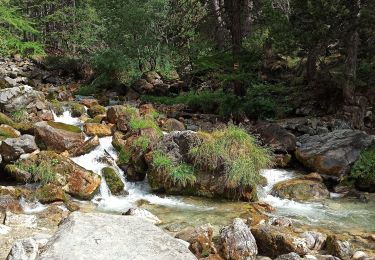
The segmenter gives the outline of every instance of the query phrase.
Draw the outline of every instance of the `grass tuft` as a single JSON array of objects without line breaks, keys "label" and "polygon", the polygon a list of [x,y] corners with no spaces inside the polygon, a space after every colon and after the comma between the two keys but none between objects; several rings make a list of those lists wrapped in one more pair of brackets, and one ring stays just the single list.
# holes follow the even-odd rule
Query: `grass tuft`
[{"label": "grass tuft", "polygon": [[155,130],[159,136],[162,136],[162,131],[158,125],[153,119],[149,118],[132,118],[129,123],[130,129],[134,131],[135,130],[151,128]]},{"label": "grass tuft", "polygon": [[33,180],[36,182],[40,182],[43,184],[53,183],[56,182],[57,177],[55,172],[53,170],[51,165],[56,165],[56,163],[53,159],[51,162],[42,162],[38,165],[34,164],[30,165],[23,164],[22,162],[18,162],[15,164],[17,168],[28,172],[33,176]]}]

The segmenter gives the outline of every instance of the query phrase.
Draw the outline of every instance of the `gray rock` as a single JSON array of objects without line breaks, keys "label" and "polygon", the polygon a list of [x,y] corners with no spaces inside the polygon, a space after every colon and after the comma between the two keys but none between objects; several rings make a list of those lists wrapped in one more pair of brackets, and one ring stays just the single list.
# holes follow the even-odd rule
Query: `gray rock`
[{"label": "gray rock", "polygon": [[6,215],[5,223],[4,224],[8,226],[15,226],[31,228],[36,228],[37,226],[37,217],[34,215],[20,214],[16,214],[9,212],[7,212]]},{"label": "gray rock", "polygon": [[258,252],[257,245],[255,239],[250,230],[241,218],[236,218],[231,225],[227,226],[220,230],[220,236],[223,246],[223,252],[226,259],[255,259]]},{"label": "gray rock", "polygon": [[291,253],[278,256],[275,260],[298,260],[302,259],[297,253],[291,252]]},{"label": "gray rock", "polygon": [[259,133],[261,138],[264,142],[272,147],[274,151],[286,153],[287,152],[291,152],[295,151],[296,147],[296,137],[290,132],[277,124],[259,123],[255,127],[257,133]]},{"label": "gray rock", "polygon": [[43,93],[35,90],[31,87],[26,85],[16,87],[4,89],[0,90],[0,105],[4,111],[9,112],[13,112],[17,111],[21,108],[31,109],[38,110],[45,108],[44,100],[45,102],[45,97]]},{"label": "gray rock", "polygon": [[139,208],[132,208],[122,215],[133,216],[138,217],[146,220],[154,224],[160,224],[161,222],[161,220],[156,216],[147,210]]},{"label": "gray rock", "polygon": [[307,167],[314,171],[337,178],[350,172],[351,167],[358,158],[362,150],[370,146],[375,143],[375,136],[368,135],[364,132],[355,130],[337,130],[327,134],[312,136],[306,135],[299,137],[298,141],[302,144],[296,149],[296,156],[299,161]]},{"label": "gray rock", "polygon": [[60,226],[57,232],[48,243],[45,250],[41,253],[39,259],[44,260],[57,259],[62,260],[81,259],[100,260],[104,259],[109,260],[127,259],[138,260],[191,260],[196,259],[186,246],[149,222],[132,216],[121,216],[98,213],[87,213],[73,212]]},{"label": "gray rock", "polygon": [[321,250],[324,245],[327,238],[328,237],[324,234],[318,232],[310,231],[306,231],[300,236],[306,240],[307,247],[311,250]]},{"label": "gray rock", "polygon": [[38,252],[38,246],[37,242],[33,239],[32,238],[28,238],[28,239],[19,240],[15,242],[7,258],[7,260],[32,260],[36,259]]},{"label": "gray rock", "polygon": [[35,138],[33,136],[29,135],[23,135],[23,136],[16,138],[9,138],[1,142],[0,147],[0,154],[1,154],[4,161],[4,162],[8,162],[16,160],[22,155],[24,154],[33,152],[37,150],[38,148],[35,142]]}]

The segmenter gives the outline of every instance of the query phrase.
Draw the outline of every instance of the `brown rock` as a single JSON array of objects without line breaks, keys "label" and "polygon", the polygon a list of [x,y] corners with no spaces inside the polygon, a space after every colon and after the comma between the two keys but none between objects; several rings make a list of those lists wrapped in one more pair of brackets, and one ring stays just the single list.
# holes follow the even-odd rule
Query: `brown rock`
[{"label": "brown rock", "polygon": [[79,103],[89,108],[93,107],[94,106],[99,105],[98,101],[95,99],[82,99]]},{"label": "brown rock", "polygon": [[183,123],[178,120],[172,118],[168,118],[163,125],[163,130],[164,130],[168,132],[177,131],[181,131],[185,130],[185,126],[184,123]]},{"label": "brown rock", "polygon": [[13,213],[22,213],[23,211],[22,207],[19,202],[19,201],[15,199],[8,195],[3,195],[5,196],[0,196],[0,212],[4,212],[9,211]]},{"label": "brown rock", "polygon": [[92,137],[86,141],[79,147],[76,148],[70,151],[70,155],[74,157],[80,156],[86,154],[90,152],[100,145],[99,137],[95,136],[93,137]]},{"label": "brown rock", "polygon": [[83,130],[87,135],[92,136],[104,137],[105,136],[110,136],[113,134],[112,130],[113,130],[111,126],[109,125],[100,124],[94,123],[87,123],[85,124],[84,125]]}]

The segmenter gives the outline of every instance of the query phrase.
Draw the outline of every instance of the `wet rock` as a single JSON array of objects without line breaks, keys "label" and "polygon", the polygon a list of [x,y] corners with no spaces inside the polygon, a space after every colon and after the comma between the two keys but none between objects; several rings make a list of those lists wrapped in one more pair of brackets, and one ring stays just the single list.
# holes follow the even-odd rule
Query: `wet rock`
[{"label": "wet rock", "polygon": [[87,110],[88,115],[92,118],[96,117],[94,116],[102,115],[106,114],[106,108],[100,105],[96,105],[91,107]]},{"label": "wet rock", "polygon": [[300,236],[306,240],[307,247],[311,250],[315,250],[318,251],[322,249],[325,245],[325,244],[327,237],[326,235],[318,232],[310,231],[306,231]]},{"label": "wet rock", "polygon": [[109,125],[92,123],[86,123],[85,125],[84,123],[83,131],[89,136],[96,136],[101,137],[110,136],[113,134],[112,129],[113,128]]},{"label": "wet rock", "polygon": [[10,162],[16,160],[23,154],[30,153],[36,151],[38,148],[35,142],[35,138],[33,136],[29,135],[23,135],[23,136],[16,138],[9,138],[1,142],[0,147],[0,153],[2,157],[5,162]]},{"label": "wet rock", "polygon": [[159,218],[147,210],[139,208],[130,208],[127,212],[123,213],[123,215],[128,216],[133,216],[137,217],[142,218],[154,224],[161,224],[162,222]]},{"label": "wet rock", "polygon": [[220,236],[223,247],[223,253],[226,259],[255,259],[258,252],[257,244],[252,233],[248,227],[242,219],[236,218],[231,225],[224,228],[220,230]]},{"label": "wet rock", "polygon": [[320,135],[310,136],[305,135],[298,138],[298,140],[301,144],[296,150],[296,156],[299,161],[311,170],[336,178],[349,173],[352,165],[359,157],[362,150],[369,147],[375,143],[375,137],[368,135],[364,132],[355,130],[337,130],[330,133]]},{"label": "wet rock", "polygon": [[260,123],[255,126],[256,131],[260,136],[263,141],[264,142],[272,147],[275,152],[280,152],[284,153],[291,152],[295,151],[296,147],[296,137],[290,132],[277,124],[271,123]]},{"label": "wet rock", "polygon": [[37,243],[34,239],[30,238],[28,239],[24,239],[16,241],[12,247],[12,248],[8,256],[7,255],[7,260],[33,260],[37,258],[38,252],[39,247]]},{"label": "wet rock", "polygon": [[84,135],[79,127],[74,126],[61,123],[49,122],[39,122],[34,125],[35,127],[35,135],[36,141],[39,147],[44,150],[50,150],[59,152],[63,152],[67,150],[72,150],[77,148],[81,146],[84,142]]},{"label": "wet rock", "polygon": [[[189,260],[196,259],[186,246],[179,241],[173,238],[151,223],[140,218],[129,216],[128,217],[105,214],[93,213],[85,214],[74,211],[60,227],[58,231],[47,244],[45,250],[40,254],[39,259],[43,260],[58,259],[73,259],[88,258],[93,260],[100,259],[114,260],[121,259],[140,259]],[[129,250],[124,250],[124,248],[129,248]]]},{"label": "wet rock", "polygon": [[329,197],[329,192],[325,185],[321,182],[312,180],[308,180],[296,178],[294,179],[283,181],[275,184],[272,189],[271,194],[278,197],[288,199],[293,199],[303,201],[314,201],[323,199]]},{"label": "wet rock", "polygon": [[293,252],[291,252],[291,253],[278,256],[278,257],[274,259],[276,260],[298,260],[302,259],[299,255]]},{"label": "wet rock", "polygon": [[184,123],[176,119],[170,118],[164,122],[162,129],[167,132],[178,131],[184,131],[186,129]]},{"label": "wet rock", "polygon": [[338,237],[333,235],[334,236],[328,236],[326,242],[326,249],[328,253],[339,258],[344,260],[349,259],[352,257],[353,253],[350,242],[346,241],[341,241]]},{"label": "wet rock", "polygon": [[116,172],[114,168],[108,167],[106,167],[102,169],[102,175],[106,181],[108,187],[113,195],[118,195],[124,192],[124,184],[121,179]]},{"label": "wet rock", "polygon": [[71,156],[75,157],[83,155],[88,153],[92,151],[101,144],[98,137],[96,136],[90,138],[86,141],[80,146],[70,151]]},{"label": "wet rock", "polygon": [[268,225],[260,225],[252,228],[251,230],[257,242],[259,254],[274,258],[280,255],[287,254],[291,252],[296,253],[300,255],[306,255],[309,251],[305,240],[297,236],[293,231],[286,227],[279,227]]},{"label": "wet rock", "polygon": [[201,258],[209,256],[211,254],[216,254],[217,252],[212,241],[213,235],[213,228],[210,224],[206,224],[195,228],[183,231],[176,235],[176,238],[181,239],[188,242],[190,251],[194,253],[197,258]]}]

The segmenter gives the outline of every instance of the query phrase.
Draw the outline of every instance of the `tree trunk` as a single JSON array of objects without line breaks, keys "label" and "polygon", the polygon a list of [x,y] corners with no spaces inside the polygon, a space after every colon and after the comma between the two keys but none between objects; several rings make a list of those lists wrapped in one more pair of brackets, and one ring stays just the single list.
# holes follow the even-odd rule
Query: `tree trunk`
[{"label": "tree trunk", "polygon": [[215,36],[217,48],[220,50],[223,50],[225,45],[225,36],[224,21],[222,17],[222,13],[221,9],[222,7],[219,0],[209,0],[208,2],[208,6],[210,10],[215,18]]},{"label": "tree trunk", "polygon": [[347,47],[347,54],[345,64],[345,83],[343,88],[343,92],[344,102],[347,104],[353,104],[354,102],[355,87],[355,83],[357,71],[357,63],[358,49],[359,37],[358,33],[355,29],[347,38],[346,49]]},{"label": "tree trunk", "polygon": [[306,65],[306,79],[310,85],[311,82],[313,82],[316,80],[317,68],[317,64],[318,52],[315,47],[315,49],[310,50],[310,51],[308,54]]}]

